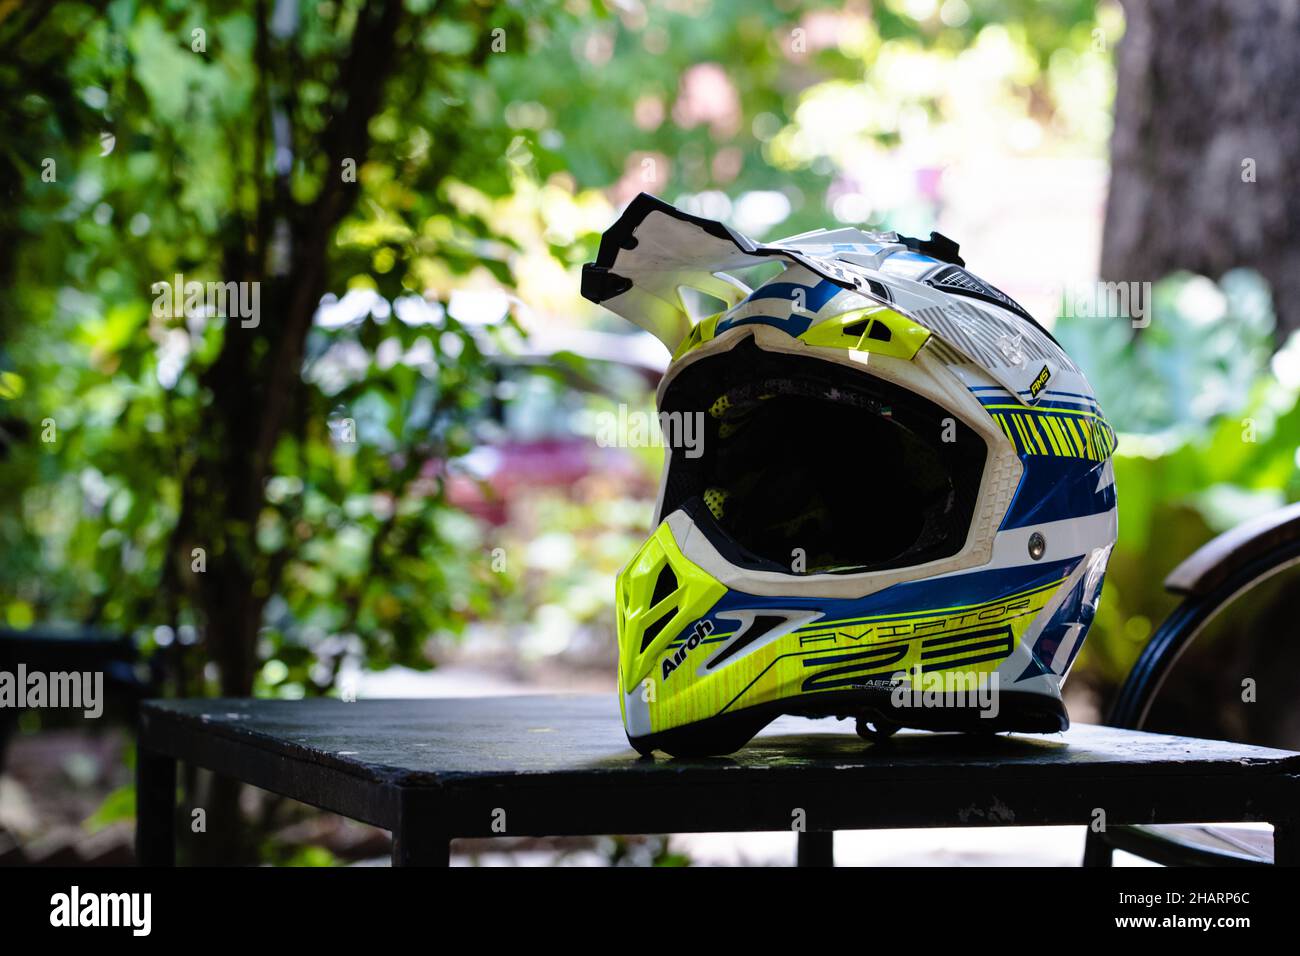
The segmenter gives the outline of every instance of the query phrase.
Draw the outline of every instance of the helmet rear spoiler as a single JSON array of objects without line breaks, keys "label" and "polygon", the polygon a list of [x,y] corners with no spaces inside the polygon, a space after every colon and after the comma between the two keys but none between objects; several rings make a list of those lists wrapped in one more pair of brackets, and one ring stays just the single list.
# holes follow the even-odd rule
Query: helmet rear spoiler
[{"label": "helmet rear spoiler", "polygon": [[581,294],[651,332],[673,352],[689,333],[695,321],[682,301],[681,289],[693,288],[723,300],[730,307],[741,301],[752,291],[724,271],[742,269],[776,260],[804,266],[822,278],[887,304],[891,301],[882,284],[850,272],[835,261],[778,243],[762,245],[717,221],[692,215],[644,192],[636,197],[612,226],[603,234],[596,261],[583,266]]}]

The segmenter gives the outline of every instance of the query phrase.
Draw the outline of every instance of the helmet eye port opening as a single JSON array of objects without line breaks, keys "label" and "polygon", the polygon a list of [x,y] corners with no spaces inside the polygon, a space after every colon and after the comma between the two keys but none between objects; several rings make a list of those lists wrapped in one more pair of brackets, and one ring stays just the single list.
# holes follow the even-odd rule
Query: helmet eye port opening
[{"label": "helmet eye port opening", "polygon": [[987,444],[977,432],[930,400],[862,369],[814,358],[766,351],[748,337],[729,350],[687,366],[665,389],[661,408],[663,412],[703,413],[703,442],[698,457],[672,454],[665,485],[663,515],[685,507],[701,531],[729,561],[741,567],[792,574],[825,573],[852,574],[914,565],[957,554],[966,543],[986,460]]}]

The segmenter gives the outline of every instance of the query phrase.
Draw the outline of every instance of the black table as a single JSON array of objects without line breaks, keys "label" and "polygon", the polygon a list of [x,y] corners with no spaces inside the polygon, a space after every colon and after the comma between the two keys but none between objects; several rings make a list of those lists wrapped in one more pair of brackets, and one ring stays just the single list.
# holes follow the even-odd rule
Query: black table
[{"label": "black table", "polygon": [[1276,862],[1293,866],[1300,855],[1300,753],[1085,725],[1062,734],[977,736],[904,732],[882,745],[856,738],[849,722],[781,718],[735,756],[705,760],[641,759],[626,743],[613,694],[341,702],[216,699],[149,701],[142,708],[138,763],[138,857],[146,865],[174,863],[176,760],[185,761],[267,790],[393,831],[393,865],[448,865],[450,839],[464,837],[799,830],[799,864],[829,865],[835,829],[1090,824],[1100,808],[1107,824],[1267,821],[1274,825]]}]

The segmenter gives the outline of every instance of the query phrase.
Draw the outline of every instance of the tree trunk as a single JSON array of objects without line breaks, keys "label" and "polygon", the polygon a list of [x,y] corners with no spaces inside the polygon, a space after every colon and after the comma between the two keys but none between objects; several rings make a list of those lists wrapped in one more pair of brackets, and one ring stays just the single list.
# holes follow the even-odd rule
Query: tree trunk
[{"label": "tree trunk", "polygon": [[[305,206],[290,200],[287,181],[259,189],[259,207],[253,220],[262,225],[283,219],[293,237],[288,275],[271,275],[266,248],[249,257],[244,247],[245,225],[233,230],[225,258],[226,277],[261,284],[262,324],[245,330],[238,319],[227,322],[221,353],[203,375],[203,385],[211,397],[192,469],[186,477],[173,558],[188,575],[194,548],[204,548],[208,568],[193,579],[193,595],[204,620],[208,651],[219,670],[223,696],[250,695],[257,667],[256,640],[266,600],[278,585],[279,563],[258,553],[254,537],[274,450],[304,390],[301,373],[305,344],[317,305],[327,289],[330,240],[357,198],[358,187],[340,176],[343,159],[363,160],[370,149],[369,123],[381,107],[384,84],[392,69],[403,12],[402,0],[369,0],[360,11],[347,56],[340,66],[339,88],[347,92],[319,138],[330,172],[317,196]],[[266,39],[268,10],[262,5],[258,38]],[[264,242],[270,230],[260,227],[254,232]],[[262,88],[273,86],[268,76]]]},{"label": "tree trunk", "polygon": [[1103,280],[1127,282],[1153,281],[1183,268],[1215,278],[1236,266],[1256,269],[1271,283],[1281,331],[1300,328],[1300,1],[1284,0],[1122,0],[1128,24],[1117,51],[1117,93],[1101,269]]},{"label": "tree trunk", "polygon": [[[286,180],[261,190],[254,220],[233,229],[225,257],[226,278],[260,283],[262,314],[258,327],[244,329],[238,319],[228,319],[221,352],[201,382],[210,396],[192,468],[185,477],[181,509],[174,535],[172,580],[189,580],[194,601],[202,616],[209,658],[217,664],[222,696],[239,697],[251,694],[258,665],[257,637],[267,597],[278,587],[282,563],[258,552],[254,537],[274,450],[304,392],[301,364],[314,312],[328,285],[329,241],[357,198],[358,186],[344,182],[340,174],[343,159],[365,160],[370,145],[369,122],[380,108],[385,81],[392,70],[403,13],[403,0],[368,0],[359,12],[347,57],[340,67],[339,88],[347,92],[319,138],[331,172],[318,195],[307,205],[291,201]],[[212,774],[205,794],[191,797],[204,800],[208,831],[194,843],[195,861],[208,865],[256,862],[257,847],[240,817],[240,781]],[[288,224],[292,238],[288,275],[272,275],[266,246],[271,222]],[[259,69],[268,71],[268,8],[259,4]],[[206,568],[197,574],[191,571],[194,548],[206,551]],[[258,237],[256,255],[249,256],[243,245],[246,232]],[[256,152],[254,169],[262,167],[263,154]],[[274,86],[268,73],[261,88]]]}]

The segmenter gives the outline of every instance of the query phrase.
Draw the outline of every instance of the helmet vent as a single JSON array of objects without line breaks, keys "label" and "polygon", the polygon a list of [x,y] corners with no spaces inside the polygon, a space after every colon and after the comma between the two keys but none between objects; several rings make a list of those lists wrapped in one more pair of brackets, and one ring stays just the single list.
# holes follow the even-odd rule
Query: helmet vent
[{"label": "helmet vent", "polygon": [[643,654],[674,615],[674,612],[670,610],[661,615],[657,620],[645,627],[641,644],[640,650]]},{"label": "helmet vent", "polygon": [[659,573],[652,596],[650,607],[652,608],[671,595],[678,588],[678,581],[670,565],[665,564]]}]

